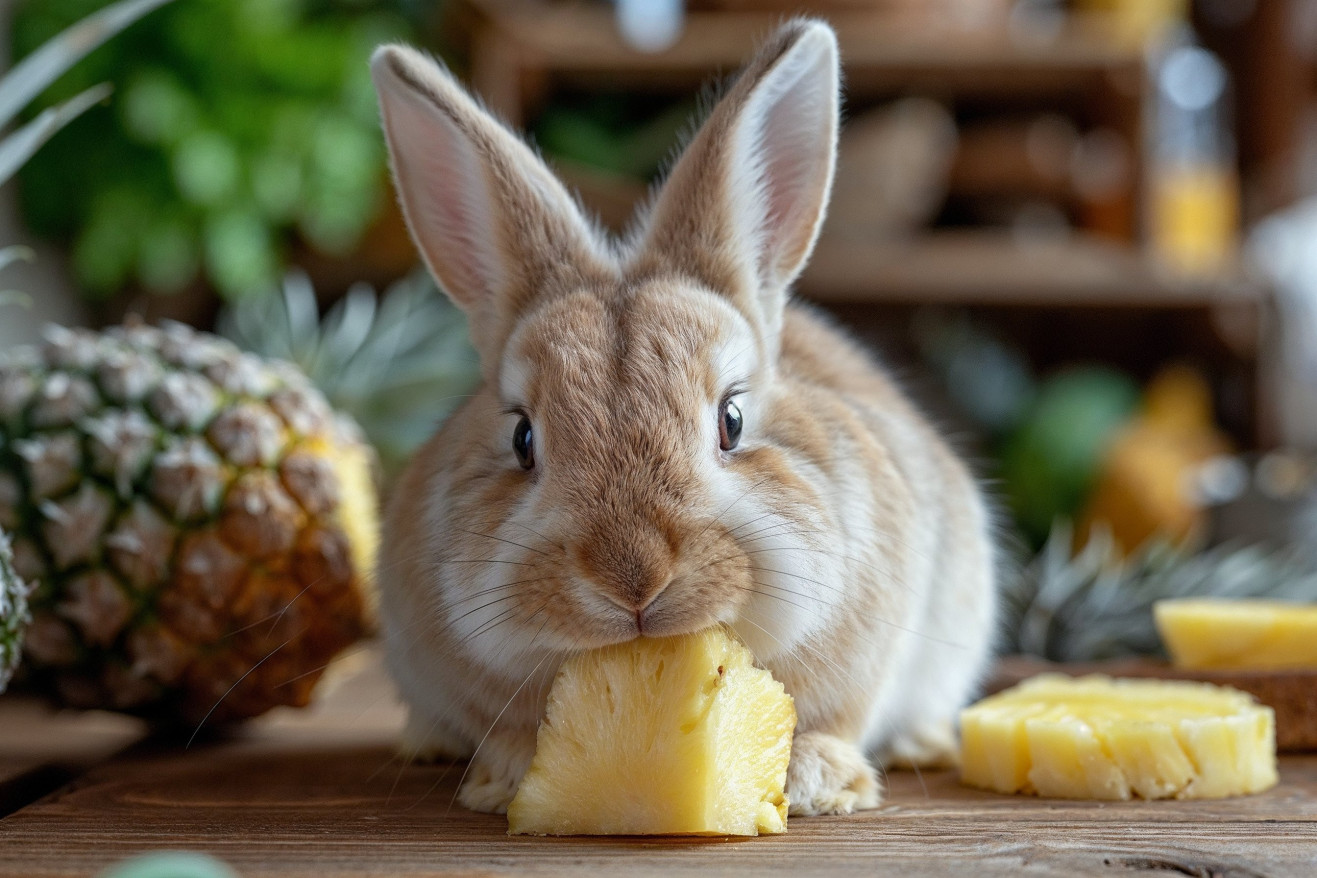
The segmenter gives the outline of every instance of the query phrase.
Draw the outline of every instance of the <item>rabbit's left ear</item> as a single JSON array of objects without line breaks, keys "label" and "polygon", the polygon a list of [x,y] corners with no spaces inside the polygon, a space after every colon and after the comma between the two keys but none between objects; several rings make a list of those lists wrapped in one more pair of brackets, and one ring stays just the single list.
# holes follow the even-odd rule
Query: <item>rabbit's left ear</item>
[{"label": "rabbit's left ear", "polygon": [[830,27],[820,21],[800,20],[784,25],[755,58],[717,106],[683,154],[658,195],[636,258],[639,263],[684,271],[730,297],[768,336],[777,334],[788,289],[803,268],[813,248],[823,219],[833,177],[839,112],[839,68],[836,38]]}]

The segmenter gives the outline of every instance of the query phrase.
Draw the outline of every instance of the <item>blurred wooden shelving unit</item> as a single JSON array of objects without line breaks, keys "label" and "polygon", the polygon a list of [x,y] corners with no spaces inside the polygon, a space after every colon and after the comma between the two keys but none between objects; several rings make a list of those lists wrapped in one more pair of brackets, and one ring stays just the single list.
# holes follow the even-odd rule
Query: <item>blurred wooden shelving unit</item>
[{"label": "blurred wooden shelving unit", "polygon": [[[1168,278],[1154,267],[1134,242],[1080,233],[1057,240],[1023,242],[1009,233],[973,229],[874,243],[833,238],[822,241],[800,290],[818,301],[898,301],[966,304],[1184,306],[1241,305],[1261,300],[1263,287],[1243,272],[1207,281]],[[624,43],[615,26],[611,6],[596,2],[527,0],[459,0],[452,12],[460,42],[470,60],[469,83],[488,105],[514,126],[525,126],[554,89],[622,89],[671,94],[686,93],[717,75],[734,72],[761,38],[784,18],[775,12],[697,10],[688,12],[682,36],[669,50],[641,53]],[[1047,39],[1027,39],[1003,30],[969,34],[948,26],[943,32],[903,25],[886,12],[844,6],[826,14],[839,33],[849,102],[908,94],[1027,103],[1044,99],[1084,101],[1088,118],[1114,127],[1138,144],[1144,74],[1143,52],[1109,38],[1101,18],[1072,16],[1071,24]],[[580,175],[586,203],[610,216],[622,213],[644,189],[597,175]]]},{"label": "blurred wooden shelving unit", "polygon": [[[1023,119],[1033,112],[1070,113],[1078,129],[1114,132],[1127,148],[1124,189],[1100,203],[1077,204],[1071,197],[1072,233],[1025,237],[1002,226],[951,225],[908,236],[875,240],[825,233],[798,288],[802,296],[844,313],[847,320],[886,319],[892,309],[930,305],[981,308],[1023,315],[1035,324],[1066,312],[1144,314],[1160,326],[1166,314],[1194,327],[1167,340],[1163,358],[1178,357],[1183,339],[1211,337],[1234,386],[1253,387],[1239,434],[1267,435],[1256,360],[1268,314],[1268,289],[1260,279],[1241,267],[1204,279],[1170,277],[1148,255],[1141,236],[1144,171],[1141,159],[1148,90],[1143,49],[1113,39],[1103,17],[1070,13],[1063,27],[1043,38],[1005,28],[973,32],[946,27],[913,26],[876,6],[835,4],[822,13],[837,29],[844,68],[848,112],[912,94],[944,102],[980,125],[975,138],[962,129],[961,147],[968,150],[988,142],[1024,153]],[[702,7],[688,11],[682,36],[670,49],[649,55],[628,47],[615,27],[611,5],[588,0],[455,0],[447,36],[468,60],[468,81],[492,109],[515,127],[530,127],[542,107],[557,93],[629,92],[653,96],[688,96],[712,78],[733,73],[785,14]],[[1041,198],[1057,198],[1060,186],[1028,169],[1004,168],[992,150],[977,150],[952,181],[990,203],[1000,188],[1024,185]],[[642,184],[563,165],[564,175],[608,225],[618,226],[644,191]],[[1125,317],[1102,324],[1110,331]]]},{"label": "blurred wooden shelving unit", "polygon": [[1194,279],[1166,275],[1132,246],[1091,236],[1073,235],[1053,240],[1022,239],[1007,232],[971,230],[936,231],[903,240],[870,243],[823,238],[797,287],[804,296],[822,303],[910,303],[1036,307],[1253,308],[1265,301],[1266,286],[1243,269],[1223,277]]},{"label": "blurred wooden shelving unit", "polygon": [[[541,0],[460,0],[454,11],[471,57],[470,83],[511,125],[525,124],[529,110],[552,85],[608,86],[668,91],[700,85],[712,75],[734,73],[753,49],[785,16],[777,12],[689,11],[681,38],[665,52],[641,53],[627,45],[618,33],[610,6],[591,2],[552,3]],[[845,7],[826,15],[838,31],[849,96],[917,90],[924,94],[990,95],[1023,98],[1107,88],[1139,89],[1143,60],[1140,52],[1105,39],[1099,22],[1080,23],[1047,40],[1021,40],[1004,33],[974,36],[950,29],[943,33],[894,24],[890,14]]]}]

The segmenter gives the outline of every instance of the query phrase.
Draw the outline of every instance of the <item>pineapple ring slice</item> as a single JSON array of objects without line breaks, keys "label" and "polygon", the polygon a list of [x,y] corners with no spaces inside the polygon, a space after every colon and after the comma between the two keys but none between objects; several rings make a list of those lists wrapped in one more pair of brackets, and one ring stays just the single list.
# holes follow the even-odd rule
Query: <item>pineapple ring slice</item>
[{"label": "pineapple ring slice", "polygon": [[1155,622],[1175,666],[1187,669],[1210,670],[1268,670],[1317,669],[1317,605],[1260,600],[1176,599],[1155,602],[1153,607]]},{"label": "pineapple ring slice", "polygon": [[793,700],[768,671],[754,667],[751,652],[720,628],[678,637],[637,640],[576,655],[563,663],[551,688],[532,763],[508,809],[509,834],[564,835],[751,835],[785,832],[788,804],[784,789],[796,717]]},{"label": "pineapple ring slice", "polygon": [[1259,792],[1277,783],[1274,712],[1240,691],[1199,682],[1117,679],[1096,675],[1078,678],[1046,673],[983,700],[961,712],[963,784],[1004,793],[1030,793],[1048,797],[1105,799],[1214,798]]}]

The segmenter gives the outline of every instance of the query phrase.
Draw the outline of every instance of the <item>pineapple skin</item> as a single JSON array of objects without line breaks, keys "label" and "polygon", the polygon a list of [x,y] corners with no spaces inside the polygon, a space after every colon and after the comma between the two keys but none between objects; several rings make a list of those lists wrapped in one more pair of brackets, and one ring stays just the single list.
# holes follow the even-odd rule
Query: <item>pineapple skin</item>
[{"label": "pineapple skin", "polygon": [[796,718],[793,700],[767,671],[754,667],[749,651],[720,628],[677,637],[638,640],[577,655],[562,664],[548,696],[546,714],[540,726],[534,758],[508,810],[509,834],[564,835],[754,835],[786,832],[788,802],[784,790]]},{"label": "pineapple skin", "polygon": [[1153,608],[1156,625],[1175,667],[1196,670],[1282,670],[1317,669],[1317,605],[1260,600],[1183,599],[1158,601]]},{"label": "pineapple skin", "polygon": [[41,344],[0,356],[0,526],[12,531],[17,572],[31,584],[32,621],[25,639],[24,680],[72,707],[120,709],[167,723],[223,722],[257,715],[277,705],[304,705],[328,660],[364,633],[368,613],[364,576],[373,563],[377,525],[369,450],[295,367],[245,354],[229,343],[175,323],[156,328],[133,324],[99,332],[49,327]]},{"label": "pineapple skin", "polygon": [[1113,679],[1096,675],[1075,679],[1056,674],[1043,674],[961,711],[962,783],[995,792],[1036,794],[1044,797],[1112,800],[1217,798],[1261,792],[1277,783],[1274,712],[1240,691],[1208,684],[1177,681]]},{"label": "pineapple skin", "polygon": [[30,620],[27,601],[27,587],[14,570],[12,552],[8,536],[0,530],[0,693],[4,692],[20,658],[23,633]]}]

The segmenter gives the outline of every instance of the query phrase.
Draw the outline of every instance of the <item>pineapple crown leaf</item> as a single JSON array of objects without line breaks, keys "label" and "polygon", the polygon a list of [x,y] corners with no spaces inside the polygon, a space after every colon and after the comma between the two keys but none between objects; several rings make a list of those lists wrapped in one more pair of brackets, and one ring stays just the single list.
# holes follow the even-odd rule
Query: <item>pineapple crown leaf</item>
[{"label": "pineapple crown leaf", "polygon": [[27,602],[27,587],[14,570],[12,549],[7,534],[0,530],[0,694],[5,691],[9,678],[18,662],[23,632],[31,619],[30,611]]},{"label": "pineapple crown leaf", "polygon": [[320,320],[317,296],[307,275],[296,270],[286,275],[280,295],[244,299],[224,310],[217,323],[219,333],[248,351],[291,361],[301,368],[337,409],[349,413],[359,423],[388,466],[397,464],[428,436],[478,378],[478,360],[469,343],[464,316],[421,271],[399,281],[380,296],[369,284],[357,283]]},{"label": "pineapple crown leaf", "polygon": [[1267,598],[1317,600],[1317,570],[1296,551],[1252,545],[1223,544],[1196,554],[1186,554],[1164,541],[1152,541],[1123,561],[1109,532],[1096,528],[1080,552],[1072,553],[1073,531],[1068,523],[1058,522],[1040,553],[1005,581],[1003,588],[1003,651],[1031,654],[1055,661],[1088,661],[1132,655],[1155,655],[1163,652],[1152,616],[1152,604],[1158,600],[1183,597]]},{"label": "pineapple crown leaf", "polygon": [[[172,0],[121,0],[81,20],[50,40],[11,69],[0,81],[0,127],[8,126],[21,110],[65,72],[93,50],[143,16]],[[47,140],[68,123],[109,94],[110,86],[103,84],[91,88],[57,106],[46,109],[32,121],[0,143],[0,183],[6,181]]]}]

